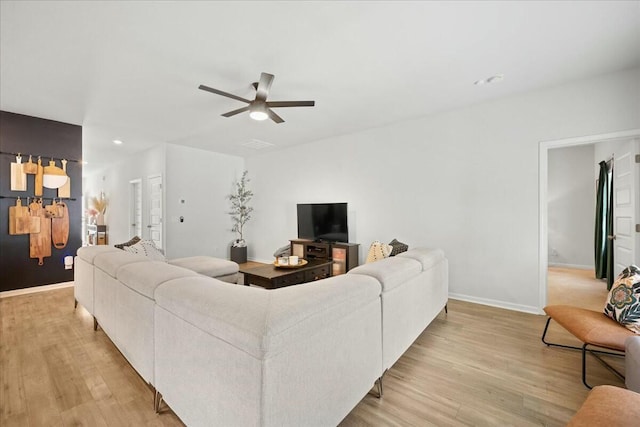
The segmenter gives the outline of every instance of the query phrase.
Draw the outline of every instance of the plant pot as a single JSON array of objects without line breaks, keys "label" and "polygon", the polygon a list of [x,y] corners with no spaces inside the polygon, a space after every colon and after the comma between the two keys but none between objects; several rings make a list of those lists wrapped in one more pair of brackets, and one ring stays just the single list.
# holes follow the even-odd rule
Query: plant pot
[{"label": "plant pot", "polygon": [[238,264],[247,262],[247,248],[246,246],[242,247],[238,247],[232,246],[230,248],[230,257],[231,261],[238,263]]}]

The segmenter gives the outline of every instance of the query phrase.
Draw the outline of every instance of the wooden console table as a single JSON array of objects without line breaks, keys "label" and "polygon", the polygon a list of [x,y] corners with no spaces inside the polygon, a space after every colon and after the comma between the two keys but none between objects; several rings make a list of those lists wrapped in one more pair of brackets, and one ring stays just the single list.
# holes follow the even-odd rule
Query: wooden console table
[{"label": "wooden console table", "polygon": [[256,267],[242,268],[238,271],[244,275],[244,285],[254,284],[269,289],[274,289],[319,280],[331,276],[332,261],[322,260],[308,260],[308,264],[302,267],[296,268],[276,268],[274,265],[268,264]]},{"label": "wooden console table", "polygon": [[291,254],[299,256],[299,258],[332,261],[332,276],[343,274],[358,266],[358,256],[359,244],[355,243],[327,242],[315,242],[311,240],[299,239],[290,240]]}]

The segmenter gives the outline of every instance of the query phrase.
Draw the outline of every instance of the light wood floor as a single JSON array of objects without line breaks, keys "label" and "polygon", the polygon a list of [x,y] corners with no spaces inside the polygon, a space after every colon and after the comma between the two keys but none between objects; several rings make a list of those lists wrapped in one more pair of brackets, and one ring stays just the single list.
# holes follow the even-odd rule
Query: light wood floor
[{"label": "light wood floor", "polygon": [[[385,393],[383,400],[367,395],[340,425],[345,426],[432,426],[497,425],[522,426],[532,425],[563,426],[584,400],[588,392],[580,381],[580,352],[545,347],[540,340],[545,317],[452,300],[447,315],[442,312],[384,377]],[[73,311],[73,288],[56,290],[0,299],[0,426],[170,426],[183,425],[166,406],[158,416],[152,410],[153,394],[101,330],[93,332],[91,316],[81,307]],[[590,379],[592,383],[622,384],[597,363],[589,359]],[[559,327],[551,328],[549,339],[573,342],[570,336]],[[550,288],[550,304],[557,297]]]}]

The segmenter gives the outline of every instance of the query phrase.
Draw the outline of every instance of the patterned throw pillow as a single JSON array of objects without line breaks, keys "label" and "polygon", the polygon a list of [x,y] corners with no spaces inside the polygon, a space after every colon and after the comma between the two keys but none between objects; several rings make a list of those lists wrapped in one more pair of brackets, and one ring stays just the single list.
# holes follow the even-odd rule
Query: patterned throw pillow
[{"label": "patterned throw pillow", "polygon": [[613,284],[608,296],[604,311],[605,315],[611,318],[635,333],[640,334],[640,270],[637,266],[633,265],[624,269]]},{"label": "patterned throw pillow", "polygon": [[135,236],[128,241],[124,243],[119,244],[115,244],[114,247],[118,248],[123,250],[125,246],[126,247],[131,246],[137,243],[141,240],[141,238],[137,236]]},{"label": "patterned throw pillow", "polygon": [[379,241],[374,241],[371,245],[367,256],[366,263],[374,262],[375,261],[389,257],[392,250],[392,246],[385,244],[383,244]]},{"label": "patterned throw pillow", "polygon": [[156,247],[153,241],[145,240],[140,240],[139,242],[131,246],[126,246],[122,249],[131,253],[144,255],[154,260],[166,262],[167,260],[163,253]]},{"label": "patterned throw pillow", "polygon": [[390,255],[390,256],[394,256],[400,253],[405,252],[408,250],[408,245],[404,243],[400,242],[396,239],[394,239],[388,244],[393,247],[392,251]]}]

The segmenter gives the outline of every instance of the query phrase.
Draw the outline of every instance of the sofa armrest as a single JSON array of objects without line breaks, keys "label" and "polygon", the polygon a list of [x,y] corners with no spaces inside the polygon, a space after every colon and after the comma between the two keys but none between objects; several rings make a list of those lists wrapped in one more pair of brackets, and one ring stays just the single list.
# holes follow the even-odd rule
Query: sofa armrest
[{"label": "sofa armrest", "polygon": [[628,389],[636,392],[640,392],[640,336],[631,336],[625,342],[625,369],[626,385]]}]

